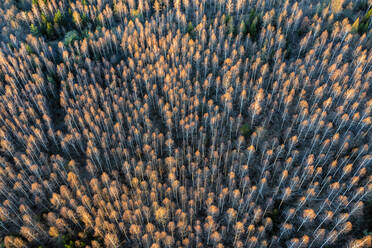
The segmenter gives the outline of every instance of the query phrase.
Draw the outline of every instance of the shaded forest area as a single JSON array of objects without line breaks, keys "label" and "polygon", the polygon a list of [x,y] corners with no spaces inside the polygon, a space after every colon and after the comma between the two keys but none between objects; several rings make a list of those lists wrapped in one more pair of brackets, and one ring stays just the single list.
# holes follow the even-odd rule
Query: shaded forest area
[{"label": "shaded forest area", "polygon": [[281,1],[268,0],[2,0],[0,7],[0,247],[147,247],[214,247],[323,248],[342,247],[355,248],[372,247],[372,91],[371,87],[372,3],[368,0]]}]

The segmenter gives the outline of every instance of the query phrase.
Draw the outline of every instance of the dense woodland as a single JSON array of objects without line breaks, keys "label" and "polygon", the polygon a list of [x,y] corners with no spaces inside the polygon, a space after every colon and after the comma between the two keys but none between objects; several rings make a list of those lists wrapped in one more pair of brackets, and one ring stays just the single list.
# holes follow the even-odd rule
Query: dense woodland
[{"label": "dense woodland", "polygon": [[0,8],[0,247],[134,247],[156,248],[161,247],[209,247],[328,248],[335,247],[362,248],[372,247],[372,73],[371,69],[372,51],[372,2],[368,0],[282,0],[1,0]]}]

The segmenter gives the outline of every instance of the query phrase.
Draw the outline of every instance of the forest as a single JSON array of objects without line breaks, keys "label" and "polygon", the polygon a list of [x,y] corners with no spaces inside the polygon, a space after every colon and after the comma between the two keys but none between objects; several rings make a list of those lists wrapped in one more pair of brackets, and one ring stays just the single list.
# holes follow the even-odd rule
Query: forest
[{"label": "forest", "polygon": [[224,248],[367,248],[372,246],[372,0],[0,0],[0,247],[71,248]]}]

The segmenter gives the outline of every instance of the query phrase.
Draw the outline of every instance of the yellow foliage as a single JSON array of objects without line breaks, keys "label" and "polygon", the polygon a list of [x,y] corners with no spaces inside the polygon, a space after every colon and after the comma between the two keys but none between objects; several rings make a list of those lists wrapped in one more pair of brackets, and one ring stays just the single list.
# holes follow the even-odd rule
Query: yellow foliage
[{"label": "yellow foliage", "polygon": [[354,23],[353,23],[351,28],[351,32],[356,33],[358,31],[359,23],[359,16]]},{"label": "yellow foliage", "polygon": [[59,235],[57,228],[56,229],[53,225],[52,227],[50,227],[49,231],[49,235],[54,238],[57,238]]},{"label": "yellow foliage", "polygon": [[331,6],[332,12],[336,14],[340,12],[342,10],[342,6],[344,2],[344,0],[332,0],[331,2]]}]

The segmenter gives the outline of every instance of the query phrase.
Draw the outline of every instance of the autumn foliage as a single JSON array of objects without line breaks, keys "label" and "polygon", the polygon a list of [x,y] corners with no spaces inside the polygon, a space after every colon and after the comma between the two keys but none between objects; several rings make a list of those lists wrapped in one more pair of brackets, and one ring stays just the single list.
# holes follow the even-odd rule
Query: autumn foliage
[{"label": "autumn foliage", "polygon": [[[273,247],[308,248],[343,247],[371,247],[371,235],[366,234],[365,206],[372,193],[372,155],[371,32],[368,8],[350,0],[328,1],[198,0],[72,0],[5,0],[0,3],[0,217],[0,241],[7,247],[62,247],[67,238],[72,239],[67,247]],[[362,31],[355,32],[354,21],[362,17]]]}]

